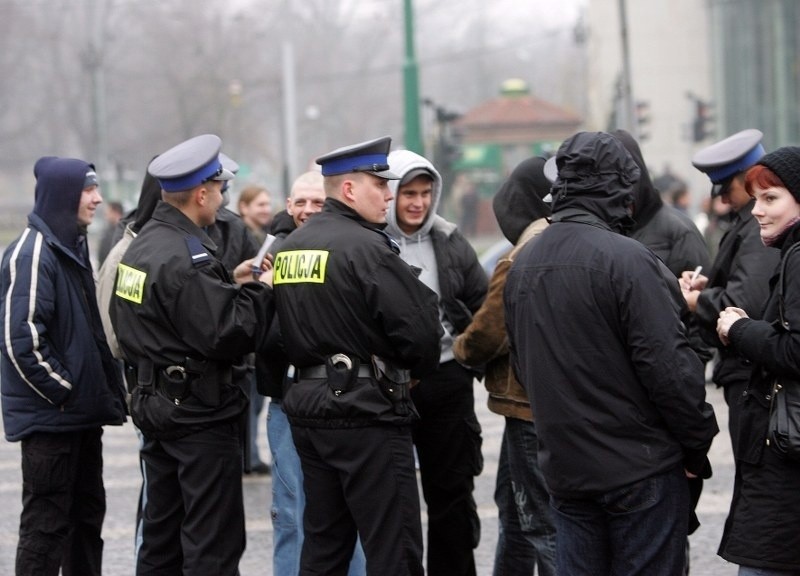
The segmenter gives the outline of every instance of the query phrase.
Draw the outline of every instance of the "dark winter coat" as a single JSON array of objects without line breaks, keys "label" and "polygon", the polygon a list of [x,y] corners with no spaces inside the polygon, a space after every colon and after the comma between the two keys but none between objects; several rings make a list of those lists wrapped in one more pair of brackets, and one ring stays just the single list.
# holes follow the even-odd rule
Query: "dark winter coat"
[{"label": "dark winter coat", "polygon": [[[744,319],[734,322],[729,331],[730,349],[755,364],[746,397],[741,409],[739,438],[734,440],[738,457],[734,495],[719,552],[728,561],[747,566],[783,570],[800,571],[800,491],[797,486],[800,475],[800,463],[780,459],[766,443],[771,386],[777,377],[784,387],[800,385],[800,251],[793,251],[786,260],[784,297],[786,328],[780,325],[779,318],[777,274],[772,278],[770,295],[764,310],[763,320]],[[785,257],[790,247],[800,241],[800,225],[795,225],[779,252]]]},{"label": "dark winter coat", "polygon": [[763,307],[769,293],[769,280],[774,273],[779,261],[779,254],[777,250],[766,248],[761,241],[759,225],[751,213],[753,201],[740,210],[733,219],[733,225],[720,242],[719,250],[709,273],[707,287],[699,294],[695,315],[700,334],[706,342],[717,347],[720,354],[713,373],[713,381],[720,386],[748,381],[752,368],[751,363],[720,343],[716,333],[716,326],[720,311],[729,306],[743,308],[752,319],[760,319]]},{"label": "dark winter coat", "polygon": [[2,394],[3,423],[7,440],[20,441],[35,432],[55,433],[93,428],[108,424],[121,424],[125,419],[125,395],[120,374],[106,342],[96,301],[94,279],[84,235],[77,226],[78,207],[89,164],[80,160],[45,158],[36,164],[37,186],[35,207],[21,236],[9,245],[3,254],[0,287],[3,297],[0,309],[4,322],[0,383]]},{"label": "dark winter coat", "polygon": [[706,454],[718,429],[712,407],[705,402],[704,368],[688,344],[660,260],[641,244],[618,233],[629,226],[633,187],[639,170],[621,144],[610,135],[581,133],[563,143],[557,157],[559,176],[554,185],[553,223],[519,253],[509,273],[504,295],[513,366],[530,397],[539,435],[539,461],[551,493],[564,499],[597,495],[681,466],[698,474],[704,469]]},{"label": "dark winter coat", "polygon": [[505,324],[503,297],[507,274],[517,254],[527,242],[543,231],[548,225],[547,217],[551,214],[550,207],[541,200],[549,193],[550,184],[543,174],[544,158],[532,157],[519,164],[498,191],[493,200],[495,216],[505,237],[514,245],[514,249],[497,263],[490,280],[486,298],[467,329],[455,340],[453,349],[456,359],[468,366],[485,365],[484,384],[489,395],[488,406],[491,411],[501,415],[531,421],[533,417],[527,394],[510,368],[508,342]]}]

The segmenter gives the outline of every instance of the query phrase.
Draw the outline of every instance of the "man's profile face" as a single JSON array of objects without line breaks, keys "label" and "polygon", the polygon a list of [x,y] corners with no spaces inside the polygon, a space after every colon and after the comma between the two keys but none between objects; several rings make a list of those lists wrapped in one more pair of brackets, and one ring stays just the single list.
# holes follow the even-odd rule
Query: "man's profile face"
[{"label": "man's profile face", "polygon": [[349,180],[352,184],[352,192],[353,196],[352,207],[358,214],[368,222],[375,224],[385,224],[389,206],[389,202],[393,199],[393,195],[388,185],[388,180],[366,173],[356,173]]},{"label": "man's profile face", "polygon": [[206,191],[206,202],[201,215],[201,226],[209,226],[215,222],[218,209],[221,207],[223,201],[222,190],[224,182],[211,180],[204,183],[203,186]]},{"label": "man's profile face", "polygon": [[286,211],[292,217],[296,226],[300,228],[312,215],[321,211],[326,197],[321,182],[319,186],[297,186],[292,189],[291,195],[287,200]]},{"label": "man's profile face", "polygon": [[92,222],[98,205],[102,203],[103,200],[99,190],[99,186],[96,185],[83,189],[80,198],[77,217],[79,226],[86,227]]},{"label": "man's profile face", "polygon": [[421,175],[398,187],[396,204],[395,206],[397,222],[401,230],[407,234],[413,233],[421,227],[427,217],[432,202],[433,182],[430,177]]},{"label": "man's profile face", "polygon": [[740,175],[736,175],[730,182],[719,196],[722,203],[729,205],[734,212],[737,212],[746,206],[752,200],[745,188],[744,183],[744,178]]}]

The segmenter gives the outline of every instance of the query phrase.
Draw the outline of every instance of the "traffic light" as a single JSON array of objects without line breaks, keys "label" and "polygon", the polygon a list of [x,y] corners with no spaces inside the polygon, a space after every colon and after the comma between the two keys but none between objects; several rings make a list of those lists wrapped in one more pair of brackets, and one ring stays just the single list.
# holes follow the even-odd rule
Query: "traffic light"
[{"label": "traffic light", "polygon": [[651,120],[650,113],[650,104],[646,101],[637,101],[635,104],[635,119],[637,135],[637,139],[641,142],[649,139],[650,135],[647,127]]},{"label": "traffic light", "polygon": [[692,137],[694,142],[702,142],[714,133],[712,124],[714,119],[712,112],[713,107],[711,103],[698,99],[694,99],[695,109],[695,113],[692,126]]}]

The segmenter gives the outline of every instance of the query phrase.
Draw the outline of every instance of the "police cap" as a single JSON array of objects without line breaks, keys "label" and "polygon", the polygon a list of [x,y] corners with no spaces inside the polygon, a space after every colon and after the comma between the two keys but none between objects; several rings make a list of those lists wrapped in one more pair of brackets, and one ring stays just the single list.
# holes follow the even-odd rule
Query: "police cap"
[{"label": "police cap", "polygon": [[217,135],[205,134],[182,142],[153,159],[148,167],[148,172],[157,179],[165,192],[176,192],[188,190],[210,180],[225,181],[233,179],[235,175],[223,167],[220,156],[221,140]]},{"label": "police cap", "polygon": [[761,140],[764,134],[756,129],[746,129],[698,151],[692,159],[692,164],[701,171],[707,174],[713,184],[711,194],[713,198],[722,194],[731,179],[755,164],[765,153]]},{"label": "police cap", "polygon": [[391,145],[391,137],[387,136],[340,148],[333,151],[316,159],[316,163],[320,165],[323,177],[358,172],[368,173],[387,180],[396,180],[400,178],[389,170],[389,166],[387,158]]}]

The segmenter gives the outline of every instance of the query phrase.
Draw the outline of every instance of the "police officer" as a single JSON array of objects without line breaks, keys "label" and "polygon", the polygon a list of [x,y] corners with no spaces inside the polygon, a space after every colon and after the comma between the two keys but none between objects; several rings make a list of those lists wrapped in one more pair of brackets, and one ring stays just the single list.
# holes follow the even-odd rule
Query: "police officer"
[{"label": "police officer", "polygon": [[288,237],[276,255],[274,276],[276,307],[288,357],[297,369],[282,398],[303,469],[306,500],[300,574],[346,574],[358,533],[362,539],[369,575],[422,575],[422,540],[419,498],[414,467],[410,423],[418,416],[409,395],[409,382],[437,369],[441,331],[436,294],[419,281],[411,267],[399,258],[397,244],[383,232],[389,201],[393,198],[386,181],[396,178],[386,160],[392,139],[384,137],[336,150],[316,160],[321,165],[327,199],[321,212]]},{"label": "police officer", "polygon": [[715,384],[724,388],[725,399],[729,407],[729,430],[732,437],[736,437],[740,398],[746,389],[752,367],[745,359],[738,356],[720,342],[715,329],[719,313],[728,306],[741,307],[752,317],[760,319],[761,310],[769,294],[769,281],[779,261],[778,251],[768,249],[761,242],[758,223],[751,213],[754,202],[744,188],[744,173],[764,155],[761,130],[746,129],[697,152],[692,160],[694,166],[708,175],[712,183],[711,198],[718,197],[731,208],[732,226],[722,238],[717,255],[707,276],[689,271],[682,272],[681,285],[688,307],[695,315],[700,334],[704,340],[718,350],[718,360],[714,367],[712,379]]},{"label": "police officer", "polygon": [[132,418],[143,434],[142,456],[145,478],[142,541],[136,560],[137,575],[173,573],[235,575],[246,543],[241,478],[243,464],[238,422],[247,404],[244,356],[263,338],[273,313],[269,271],[254,282],[250,260],[235,267],[233,279],[214,253],[217,247],[202,228],[212,224],[222,201],[221,186],[234,175],[223,168],[219,158],[220,138],[204,134],[179,144],[151,161],[147,171],[161,182],[163,200],[129,247],[118,266],[115,293],[110,306],[111,317],[125,360],[136,368],[136,382],[131,401]]}]

